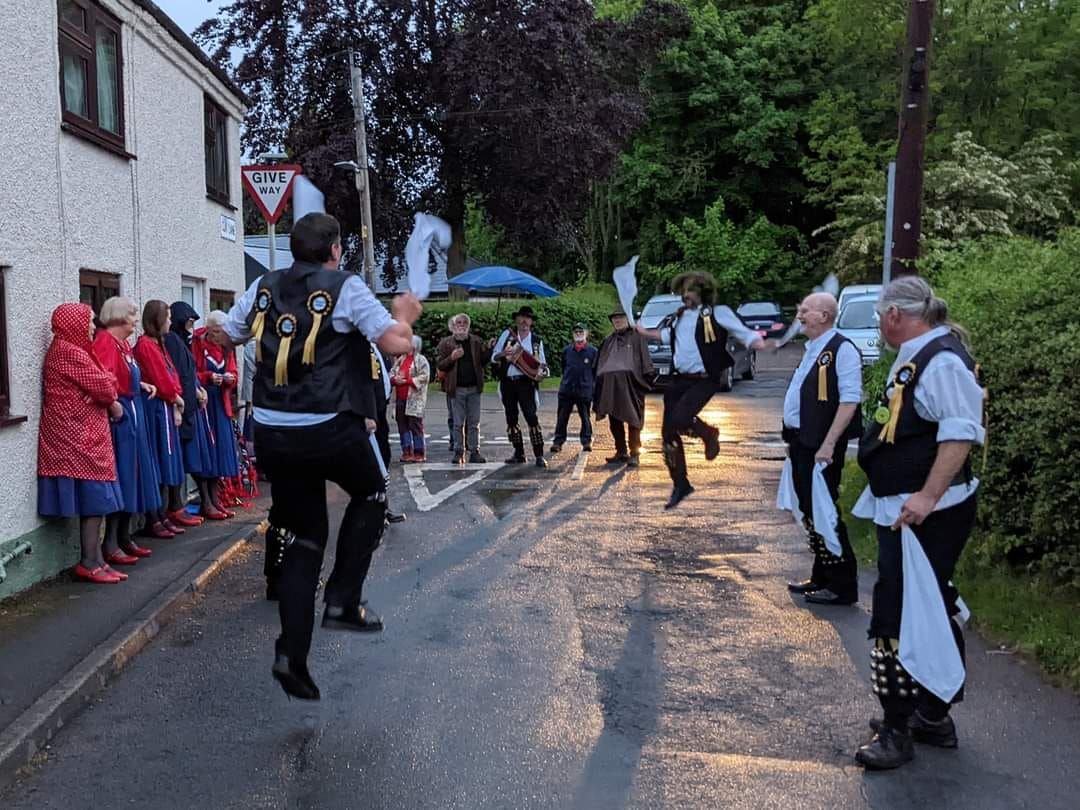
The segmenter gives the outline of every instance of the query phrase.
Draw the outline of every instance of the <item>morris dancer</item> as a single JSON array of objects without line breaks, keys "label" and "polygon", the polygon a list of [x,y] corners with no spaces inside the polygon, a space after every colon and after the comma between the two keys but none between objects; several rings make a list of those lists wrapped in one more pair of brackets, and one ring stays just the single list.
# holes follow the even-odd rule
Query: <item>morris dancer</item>
[{"label": "morris dancer", "polygon": [[[869,769],[896,768],[913,758],[912,740],[944,748],[957,747],[956,727],[949,715],[950,705],[963,699],[963,633],[954,618],[960,611],[957,592],[950,580],[975,522],[977,481],[972,474],[969,458],[971,447],[986,440],[982,420],[983,393],[961,330],[949,323],[947,306],[920,277],[907,276],[890,283],[878,304],[881,332],[887,343],[900,348],[889,375],[890,383],[859,448],[859,462],[870,482],[853,510],[854,515],[872,520],[877,526],[879,578],[875,586],[869,636],[873,641],[874,690],[884,710],[884,720],[870,721],[876,735],[856,752],[856,760]],[[903,583],[918,571],[905,569],[901,527],[910,527],[927,558],[949,618],[943,644],[918,638],[900,640],[902,615],[910,609],[925,614],[941,609],[941,601],[909,603]],[[957,660],[958,677],[950,687],[931,675],[918,678],[907,670],[934,659]],[[919,647],[918,662],[901,656],[901,642]]]},{"label": "morris dancer", "polygon": [[644,424],[645,406],[645,395],[650,389],[652,379],[655,373],[645,338],[630,327],[628,316],[622,308],[618,308],[609,315],[614,331],[601,343],[597,364],[597,386],[594,405],[598,418],[608,417],[610,429],[615,443],[615,454],[605,460],[610,465],[626,464],[631,467],[638,467],[640,463],[641,431]]},{"label": "morris dancer", "polygon": [[638,333],[672,347],[674,380],[664,393],[664,410],[662,431],[664,459],[673,483],[673,491],[664,509],[672,509],[695,490],[689,482],[682,435],[692,433],[704,442],[706,460],[714,460],[719,453],[719,431],[699,418],[698,414],[719,390],[725,371],[735,364],[727,349],[729,335],[753,350],[764,348],[764,340],[744,325],[727,306],[715,305],[716,281],[707,273],[689,272],[675,277],[672,282],[672,292],[682,297],[683,305],[678,311],[665,319],[655,331],[638,325]]},{"label": "morris dancer", "polygon": [[842,556],[833,555],[813,525],[812,484],[815,464],[827,464],[822,474],[832,499],[836,503],[849,439],[858,437],[862,423],[857,413],[861,400],[861,359],[856,346],[836,331],[837,301],[830,293],[813,293],[799,305],[797,317],[808,340],[804,355],[791,380],[784,400],[783,435],[791,462],[795,492],[809,538],[809,547],[814,556],[812,572],[808,580],[787,585],[790,592],[805,595],[807,602],[832,605],[853,605],[858,597],[857,564],[842,517],[837,521],[836,532],[842,551]]},{"label": "morris dancer", "polygon": [[543,342],[532,330],[536,315],[530,306],[525,305],[513,314],[516,326],[503,331],[493,348],[491,359],[500,373],[500,392],[506,416],[508,437],[515,452],[506,463],[522,463],[526,461],[522,431],[519,426],[519,413],[523,414],[529,429],[531,443],[537,467],[544,468],[548,466],[544,456],[544,439],[537,415],[539,381],[527,375],[512,361],[518,349],[522,349],[537,361],[540,376],[546,375],[547,367]]}]

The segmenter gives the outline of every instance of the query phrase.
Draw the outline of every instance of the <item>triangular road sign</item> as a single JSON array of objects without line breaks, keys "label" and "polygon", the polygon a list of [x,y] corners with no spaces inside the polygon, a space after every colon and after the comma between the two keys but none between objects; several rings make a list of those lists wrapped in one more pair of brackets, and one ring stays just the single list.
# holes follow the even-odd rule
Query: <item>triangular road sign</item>
[{"label": "triangular road sign", "polygon": [[[418,510],[424,512],[429,511],[456,494],[479,482],[497,470],[507,469],[504,463],[487,463],[482,465],[469,465],[465,467],[455,464],[432,464],[403,466],[405,477]],[[431,471],[469,471],[469,475],[452,483],[447,487],[433,494],[429,490],[423,476],[424,470]]]},{"label": "triangular road sign", "polygon": [[269,224],[274,224],[283,214],[292,192],[293,181],[302,171],[301,166],[293,164],[276,164],[272,165],[251,165],[242,167],[242,183]]}]

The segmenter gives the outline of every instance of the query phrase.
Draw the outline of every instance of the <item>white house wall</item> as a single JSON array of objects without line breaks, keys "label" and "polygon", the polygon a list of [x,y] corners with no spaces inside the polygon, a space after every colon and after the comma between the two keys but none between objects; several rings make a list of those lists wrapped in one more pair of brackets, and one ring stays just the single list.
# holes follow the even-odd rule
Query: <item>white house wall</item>
[{"label": "white house wall", "polygon": [[[50,338],[49,315],[59,303],[78,300],[80,268],[119,274],[121,291],[140,304],[154,297],[172,302],[180,298],[181,275],[204,279],[206,288],[241,292],[245,283],[241,214],[207,198],[205,184],[203,95],[207,91],[229,116],[230,193],[235,210],[241,206],[239,124],[243,111],[239,101],[143,9],[125,0],[106,0],[100,3],[123,22],[123,68],[126,142],[134,161],[114,154],[61,130],[56,0],[0,0],[0,19],[4,19],[9,52],[0,63],[0,110],[3,114],[0,141],[0,266],[5,267],[13,413],[30,417],[26,423],[0,429],[0,545],[40,526],[36,513],[36,452],[42,361]],[[237,242],[219,237],[222,213],[236,220]],[[205,299],[195,305],[205,315],[209,302]]]}]

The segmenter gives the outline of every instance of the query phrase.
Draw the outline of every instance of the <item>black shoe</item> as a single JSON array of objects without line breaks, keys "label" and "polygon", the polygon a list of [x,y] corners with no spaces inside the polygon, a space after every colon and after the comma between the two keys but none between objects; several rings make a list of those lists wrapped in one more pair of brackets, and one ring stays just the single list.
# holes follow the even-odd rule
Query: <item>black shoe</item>
[{"label": "black shoe", "polygon": [[912,738],[909,734],[896,730],[883,724],[871,741],[860,747],[855,754],[855,760],[870,770],[885,770],[898,768],[913,759],[914,753]]},{"label": "black shoe", "polygon": [[266,601],[270,601],[274,602],[279,601],[279,581],[277,577],[267,577],[266,582]]},{"label": "black shoe", "polygon": [[622,453],[617,453],[616,455],[606,458],[605,463],[613,466],[628,463],[631,457]]},{"label": "black shoe", "polygon": [[692,485],[688,483],[684,485],[676,485],[669,500],[665,505],[664,509],[668,510],[672,509],[676,506],[683,500],[695,491]]},{"label": "black shoe", "polygon": [[545,460],[543,456],[537,456],[535,459],[535,466],[539,468],[547,468],[549,463]]},{"label": "black shoe", "polygon": [[825,587],[816,583],[811,579],[800,582],[789,582],[787,588],[791,593],[800,594],[806,594],[816,592],[821,590]]},{"label": "black shoe", "polygon": [[470,454],[469,459],[469,464],[484,464],[488,462],[485,457],[481,455],[478,451],[475,451]]},{"label": "black shoe", "polygon": [[516,453],[505,461],[508,464],[522,464],[526,462],[526,459],[523,453],[519,454]]},{"label": "black shoe", "polygon": [[464,453],[455,453],[451,462],[459,465],[464,464]]},{"label": "black shoe", "polygon": [[810,592],[806,592],[804,595],[806,602],[814,604],[840,606],[849,606],[857,603],[857,598],[849,596],[841,596],[826,588]]},{"label": "black shoe", "polygon": [[[948,749],[958,749],[958,738],[955,725],[951,717],[947,716],[941,721],[931,721],[924,718],[917,710],[909,719],[909,730],[914,741],[931,746]],[[875,718],[869,721],[870,728],[876,732],[884,725],[883,719]]]},{"label": "black shoe", "polygon": [[283,653],[277,653],[272,669],[272,677],[277,681],[288,696],[303,700],[309,700],[316,701],[320,700],[320,692],[308,671],[305,663],[295,664]]},{"label": "black shoe", "polygon": [[705,449],[705,459],[712,462],[719,454],[720,450],[719,437],[719,429],[709,426],[703,426],[704,435],[702,438]]},{"label": "black shoe", "polygon": [[387,523],[394,524],[404,522],[407,517],[405,513],[398,513],[387,510],[385,514]]},{"label": "black shoe", "polygon": [[562,444],[558,443],[553,443],[550,448],[550,453],[555,454],[560,452],[562,448]]},{"label": "black shoe", "polygon": [[383,628],[383,622],[379,616],[362,605],[344,608],[327,605],[323,615],[321,626],[328,629],[338,629],[362,632],[381,632]]},{"label": "black shoe", "polygon": [[592,450],[592,445],[590,444],[583,444],[582,447],[582,452],[591,452]]},{"label": "black shoe", "polygon": [[640,458],[638,454],[633,454],[628,457],[627,463],[628,467],[636,468],[640,466]]}]

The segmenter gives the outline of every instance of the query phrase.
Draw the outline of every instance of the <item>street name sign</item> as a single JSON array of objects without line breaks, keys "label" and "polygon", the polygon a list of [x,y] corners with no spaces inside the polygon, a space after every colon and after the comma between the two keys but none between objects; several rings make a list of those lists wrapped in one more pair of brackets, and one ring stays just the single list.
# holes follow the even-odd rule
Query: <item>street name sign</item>
[{"label": "street name sign", "polygon": [[292,164],[277,164],[273,165],[251,165],[242,167],[242,181],[245,188],[268,223],[275,224],[283,213],[291,195],[295,177],[302,172],[301,166]]}]

